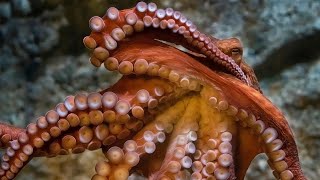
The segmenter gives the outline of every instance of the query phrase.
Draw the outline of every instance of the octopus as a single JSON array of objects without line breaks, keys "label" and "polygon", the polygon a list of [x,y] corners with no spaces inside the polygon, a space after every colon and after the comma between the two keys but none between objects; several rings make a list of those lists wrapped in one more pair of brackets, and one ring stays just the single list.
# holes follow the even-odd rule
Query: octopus
[{"label": "octopus", "polygon": [[235,38],[221,40],[200,32],[191,20],[187,19],[182,13],[171,8],[161,9],[154,3],[139,2],[131,9],[120,10],[111,6],[103,17],[95,16],[88,21],[92,33],[83,39],[83,43],[91,52],[90,63],[97,67],[103,65],[108,71],[116,71],[124,75],[114,85],[98,92],[84,93],[67,96],[64,100],[24,129],[1,123],[0,126],[1,148],[7,148],[1,158],[0,172],[1,180],[14,179],[21,169],[34,157],[52,157],[91,150],[101,149],[106,159],[96,164],[93,180],[124,180],[135,174],[153,180],[185,179],[198,180],[208,179],[212,180],[243,179],[252,160],[260,153],[265,153],[268,158],[268,163],[276,179],[288,180],[292,179],[301,180],[305,179],[300,166],[296,144],[288,123],[282,113],[262,93],[252,67],[246,64],[242,56],[243,49],[240,41]]}]

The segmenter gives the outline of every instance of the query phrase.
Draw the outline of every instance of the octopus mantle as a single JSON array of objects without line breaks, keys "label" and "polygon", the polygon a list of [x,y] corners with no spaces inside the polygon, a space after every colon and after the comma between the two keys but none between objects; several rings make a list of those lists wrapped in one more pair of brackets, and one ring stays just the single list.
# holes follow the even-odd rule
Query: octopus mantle
[{"label": "octopus mantle", "polygon": [[133,173],[152,179],[190,179],[194,180],[209,179],[243,179],[252,159],[259,153],[266,153],[269,158],[268,162],[276,179],[305,179],[300,168],[297,149],[292,133],[287,122],[282,114],[261,92],[254,72],[243,60],[241,43],[235,38],[220,40],[200,32],[194,24],[178,11],[171,9],[158,9],[154,3],[139,2],[134,8],[120,11],[112,6],[103,17],[93,16],[88,23],[92,33],[83,40],[86,47],[93,51],[89,62],[98,67],[103,64],[107,70],[120,72],[124,76],[111,87],[99,92],[83,93],[68,97],[54,108],[23,129],[0,123],[1,147],[7,148],[2,157],[0,173],[1,179],[13,179],[32,157],[42,156],[51,157],[90,150],[102,149],[107,159],[98,163],[95,168],[96,174],[91,179],[98,180],[102,179],[119,180],[126,179]]}]

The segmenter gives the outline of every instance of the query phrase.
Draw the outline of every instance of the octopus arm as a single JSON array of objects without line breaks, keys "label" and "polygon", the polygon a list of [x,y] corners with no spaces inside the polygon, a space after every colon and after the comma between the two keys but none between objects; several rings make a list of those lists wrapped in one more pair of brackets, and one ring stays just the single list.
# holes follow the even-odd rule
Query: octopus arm
[{"label": "octopus arm", "polygon": [[0,148],[5,148],[9,146],[10,141],[19,139],[18,138],[19,134],[24,133],[25,133],[25,129],[12,126],[13,125],[9,125],[2,123],[0,123]]},{"label": "octopus arm", "polygon": [[[269,134],[275,134],[283,143],[282,150],[277,150],[278,155],[282,154],[285,155],[284,160],[287,164],[288,169],[294,174],[295,179],[305,179],[300,166],[298,152],[296,144],[294,138],[294,136],[287,121],[284,116],[279,109],[270,102],[267,98],[257,91],[249,87],[243,85],[236,82],[237,80],[233,78],[228,77],[226,81],[233,82],[227,85],[221,78],[222,85],[221,83],[219,87],[224,91],[229,91],[226,95],[230,103],[234,104],[240,108],[247,109],[254,113],[258,119],[262,119],[266,127],[270,127],[275,129],[276,133],[274,132]],[[267,145],[264,150],[269,157],[271,159],[272,156],[276,156],[275,153],[270,152]],[[278,167],[280,161],[271,162],[273,161],[269,160],[269,163],[273,169]],[[262,136],[262,141],[268,145],[270,143],[266,137],[264,139]],[[276,163],[276,167],[271,164]]]}]

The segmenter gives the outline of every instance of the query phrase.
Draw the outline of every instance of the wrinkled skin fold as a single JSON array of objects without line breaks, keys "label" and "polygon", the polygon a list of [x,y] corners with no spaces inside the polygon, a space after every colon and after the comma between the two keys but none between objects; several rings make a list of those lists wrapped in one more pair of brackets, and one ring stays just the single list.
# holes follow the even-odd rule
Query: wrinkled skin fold
[{"label": "wrinkled skin fold", "polygon": [[[171,9],[161,10],[154,3],[147,4],[141,2],[134,8],[121,11],[110,7],[103,18],[95,16],[88,23],[93,32],[84,39],[84,45],[92,51],[90,62],[95,66],[104,65],[107,70],[117,71],[124,76],[112,86],[102,91],[88,94],[84,93],[68,96],[64,101],[29,125],[24,130],[4,124],[0,124],[1,148],[7,148],[2,158],[0,173],[2,179],[13,179],[26,164],[34,157],[52,157],[91,150],[101,149],[107,160],[98,163],[95,168],[96,174],[91,178],[95,180],[104,179],[116,180],[127,179],[133,172],[149,179],[243,179],[253,158],[260,153],[266,153],[269,158],[268,163],[277,179],[305,179],[300,167],[297,148],[290,127],[282,114],[261,92],[253,70],[243,61],[241,43],[235,39],[220,40],[205,35],[194,29],[191,21],[185,20],[184,16]],[[179,49],[177,45],[184,46],[184,50]]]}]

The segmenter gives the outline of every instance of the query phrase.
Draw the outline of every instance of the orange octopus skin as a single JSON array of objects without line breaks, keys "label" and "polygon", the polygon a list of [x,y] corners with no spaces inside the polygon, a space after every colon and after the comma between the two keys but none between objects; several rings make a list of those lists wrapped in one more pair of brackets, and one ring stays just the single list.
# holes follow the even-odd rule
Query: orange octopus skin
[{"label": "orange octopus skin", "polygon": [[[220,40],[197,31],[196,26],[181,13],[170,8],[160,9],[153,3],[139,2],[134,8],[120,11],[113,7],[109,8],[103,18],[96,16],[90,19],[89,26],[93,32],[83,40],[86,47],[92,50],[91,63],[99,68],[103,63],[107,70],[120,72],[124,76],[111,87],[100,92],[68,96],[64,101],[29,125],[24,130],[0,123],[1,147],[7,149],[2,158],[0,169],[1,180],[14,178],[32,157],[41,156],[51,157],[73,153],[80,153],[86,150],[102,149],[106,157],[106,161],[99,162],[96,166],[96,174],[91,179],[98,180],[103,179],[118,180],[127,179],[133,172],[150,179],[195,179],[243,179],[252,160],[258,153],[266,153],[269,158],[268,162],[276,179],[294,179],[301,180],[305,179],[300,167],[297,148],[290,127],[281,112],[261,93],[256,76],[250,66],[245,63],[242,57],[242,45],[236,38]],[[185,49],[181,50],[178,45],[182,45]]]}]

